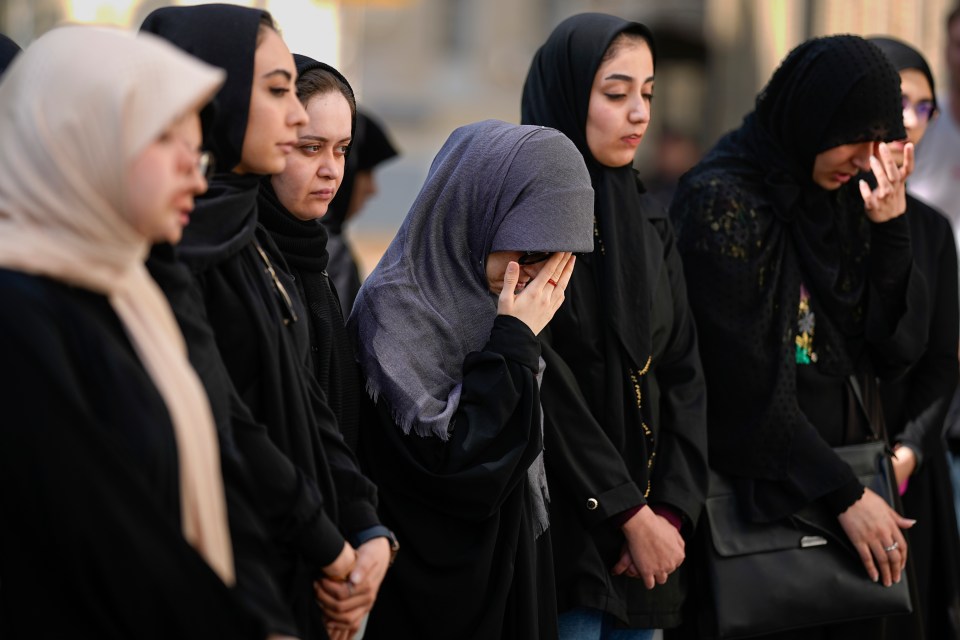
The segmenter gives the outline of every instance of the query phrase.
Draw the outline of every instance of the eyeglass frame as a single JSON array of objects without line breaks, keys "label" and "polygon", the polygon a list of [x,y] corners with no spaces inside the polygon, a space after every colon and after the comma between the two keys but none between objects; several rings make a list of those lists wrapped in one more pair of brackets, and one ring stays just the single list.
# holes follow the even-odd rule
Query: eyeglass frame
[{"label": "eyeglass frame", "polygon": [[915,103],[906,96],[902,94],[901,101],[903,111],[911,110],[918,120],[929,121],[937,109],[935,102],[931,99],[921,100]]},{"label": "eyeglass frame", "polygon": [[548,260],[552,256],[554,252],[540,251],[526,251],[517,259],[517,263],[521,266],[525,266],[539,263]]}]

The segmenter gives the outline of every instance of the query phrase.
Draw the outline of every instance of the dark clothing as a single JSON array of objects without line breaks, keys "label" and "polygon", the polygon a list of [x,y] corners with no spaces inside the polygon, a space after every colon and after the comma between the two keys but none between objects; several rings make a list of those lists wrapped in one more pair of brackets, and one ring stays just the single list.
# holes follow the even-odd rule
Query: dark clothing
[{"label": "dark clothing", "polygon": [[[913,264],[909,223],[904,215],[878,225],[868,218],[855,176],[827,183],[814,181],[815,157],[821,152],[839,145],[904,138],[898,76],[879,49],[854,35],[809,40],[790,53],[757,99],[757,108],[682,179],[671,209],[672,218],[684,221],[680,244],[708,391],[708,430],[711,467],[733,478],[745,516],[754,521],[779,520],[816,500],[837,516],[859,499],[864,490],[850,468],[830,447],[867,439],[848,385],[849,376],[892,378],[902,373],[925,349],[928,323],[926,286],[921,271]],[[875,638],[884,621],[877,619],[852,624],[840,637]],[[838,626],[804,629],[801,637],[838,637]],[[849,160],[841,169],[855,171]]]},{"label": "dark clothing", "polygon": [[[825,434],[838,430],[812,422],[800,401],[798,385],[825,384],[835,399],[849,374],[876,371],[887,379],[903,372],[922,350],[926,340],[926,288],[922,275],[912,264],[907,220],[902,217],[877,225],[867,219],[854,184],[834,192],[812,191],[804,198],[794,186],[772,184],[754,156],[744,128],[726,136],[700,164],[683,178],[672,208],[685,220],[681,244],[691,304],[696,318],[710,401],[708,415],[711,466],[739,478],[750,518],[769,521],[789,514],[821,497],[836,514],[844,510],[861,495],[853,472],[829,448],[842,443]],[[816,321],[815,350],[819,357],[810,378],[798,382],[795,339],[802,282],[808,288]],[[793,224],[806,216],[805,227]]]},{"label": "dark clothing", "polygon": [[350,245],[342,232],[336,233],[330,230],[327,246],[329,261],[327,271],[339,298],[344,317],[348,317],[351,311],[362,284],[359,268]]},{"label": "dark clothing", "polygon": [[[909,222],[915,262],[925,277],[931,296],[928,345],[923,355],[904,377],[881,385],[883,403],[890,441],[902,443],[915,451],[918,465],[902,498],[905,516],[919,521],[909,532],[910,556],[914,566],[919,606],[913,615],[920,618],[927,638],[946,638],[960,631],[951,624],[947,610],[960,606],[960,538],[957,529],[943,430],[944,420],[958,380],[957,352],[960,317],[958,310],[958,279],[956,251],[949,223],[939,212],[908,195],[907,217]],[[894,637],[909,637],[909,617],[898,617],[888,622]]]},{"label": "dark clothing", "polygon": [[304,321],[309,328],[309,340],[314,374],[329,403],[345,440],[352,449],[356,450],[359,427],[359,405],[361,398],[361,378],[345,328],[339,300],[327,272],[327,230],[318,220],[302,221],[293,217],[281,204],[268,180],[261,183],[258,205],[260,221],[270,234],[283,256],[289,273],[304,304],[305,312]]},{"label": "dark clothing", "polygon": [[556,613],[550,553],[550,529],[537,539],[529,491],[528,469],[543,448],[537,379],[540,341],[519,319],[498,315],[486,346],[468,355],[463,365],[462,394],[449,440],[403,433],[392,417],[392,410],[381,397],[378,407],[379,420],[365,421],[361,449],[367,467],[380,489],[381,512],[385,523],[394,530],[404,546],[383,583],[367,629],[366,638],[509,639],[525,640],[556,637]]},{"label": "dark clothing", "polygon": [[6,70],[6,69],[16,56],[21,52],[21,48],[10,38],[0,33],[0,77]]},{"label": "dark clothing", "polygon": [[[670,506],[690,525],[686,533],[692,533],[705,497],[707,479],[704,388],[692,316],[687,303],[683,273],[670,226],[664,215],[644,210],[641,214],[647,228],[637,252],[647,258],[650,281],[643,285],[651,300],[651,360],[645,374],[636,368],[606,327],[596,279],[596,253],[579,258],[565,302],[542,337],[547,365],[544,376],[543,401],[546,423],[547,474],[551,484],[551,507],[560,611],[585,606],[610,612],[634,628],[664,628],[679,624],[685,581],[682,572],[672,575],[666,584],[648,591],[638,579],[609,575],[621,552],[624,539],[617,514],[636,505],[650,503]],[[591,511],[587,501],[594,496],[600,505]]]},{"label": "dark clothing", "polygon": [[632,628],[670,627],[679,624],[685,578],[677,572],[664,585],[648,591],[640,580],[609,574],[621,555],[625,539],[620,527],[625,518],[621,514],[649,502],[666,506],[689,525],[685,533],[691,533],[702,507],[707,485],[705,388],[697,350],[697,341],[672,228],[663,212],[654,212],[641,195],[642,191],[631,165],[613,168],[602,165],[590,153],[584,128],[594,77],[611,42],[625,31],[642,36],[653,52],[652,36],[645,26],[602,14],[581,14],[561,22],[535,56],[523,90],[522,122],[558,128],[577,145],[589,170],[595,193],[594,252],[579,257],[564,303],[542,335],[546,365],[543,388],[547,473],[552,489],[551,520],[554,524],[554,554],[560,612],[584,606],[608,612]]},{"label": "dark clothing", "polygon": [[[178,456],[174,432],[165,404],[137,356],[120,321],[104,296],[46,279],[0,269],[0,292],[6,305],[0,321],[5,366],[0,371],[4,416],[0,430],[0,553],[0,636],[7,638],[95,637],[100,638],[264,638],[267,630],[261,620],[244,607],[238,593],[227,587],[181,534]],[[236,545],[238,581],[244,580],[243,542]],[[227,488],[229,509],[235,509]]]},{"label": "dark clothing", "polygon": [[[266,425],[270,439],[306,477],[313,480],[323,498],[323,512],[316,511],[317,500],[297,499],[294,504],[314,507],[297,515],[305,520],[280,536],[287,543],[277,557],[281,587],[286,591],[302,633],[323,633],[319,609],[314,602],[311,584],[323,566],[333,561],[344,545],[343,537],[377,524],[375,487],[360,473],[354,457],[338,432],[336,420],[312,374],[307,324],[301,320],[306,314],[292,280],[283,272],[283,258],[266,232],[250,223],[256,219],[256,180],[248,187],[200,201],[193,215],[192,236],[185,237],[180,257],[192,269],[222,359],[238,394],[256,421]],[[235,234],[222,242],[224,225],[217,222],[233,217],[244,221]],[[304,533],[319,533],[324,539],[303,538]],[[283,518],[289,524],[290,513]]]}]

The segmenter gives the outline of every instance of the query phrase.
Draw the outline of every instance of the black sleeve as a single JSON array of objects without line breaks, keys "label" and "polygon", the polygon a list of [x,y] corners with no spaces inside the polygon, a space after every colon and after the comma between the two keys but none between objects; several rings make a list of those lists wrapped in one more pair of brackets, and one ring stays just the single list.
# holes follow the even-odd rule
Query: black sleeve
[{"label": "black sleeve", "polygon": [[869,270],[869,285],[866,327],[866,336],[872,361],[878,375],[883,379],[891,379],[903,374],[923,353],[927,345],[929,309],[927,285],[921,270],[913,263],[910,230],[906,214],[884,223],[871,223]]},{"label": "black sleeve", "polygon": [[[549,326],[542,333],[543,355],[546,365],[542,387],[545,428],[545,446],[549,453],[546,460],[550,481],[564,484],[568,495],[572,496],[579,515],[587,526],[592,526],[634,507],[646,504],[643,492],[633,479],[619,451],[592,413],[575,376],[567,364],[551,346],[551,332]],[[563,469],[560,473],[549,473],[552,468]],[[597,501],[594,509],[594,502],[587,502],[592,498]]]},{"label": "black sleeve", "polygon": [[206,313],[206,304],[198,281],[180,263],[169,264],[152,257],[148,264],[152,274],[164,290],[187,342],[190,360],[202,381],[210,399],[220,433],[230,433],[221,441],[230,442],[241,460],[256,514],[263,521],[272,537],[279,542],[297,549],[317,568],[331,564],[343,549],[344,539],[324,508],[324,499],[315,482],[294,464],[271,439],[266,426],[256,420],[236,389],[224,362]]},{"label": "black sleeve", "polygon": [[[910,446],[918,452],[918,464],[925,452],[935,450],[934,443],[941,438],[944,419],[958,381],[958,328],[960,324],[958,309],[958,272],[956,250],[949,225],[944,219],[935,219],[940,224],[934,225],[943,236],[927,239],[938,244],[936,267],[936,291],[932,291],[929,337],[927,348],[908,376],[903,409],[904,426],[900,434],[890,433],[893,439]],[[934,246],[922,247],[932,251]]]},{"label": "black sleeve", "polygon": [[379,404],[386,437],[395,443],[384,450],[393,460],[388,461],[396,476],[403,472],[402,486],[390,487],[391,491],[402,491],[408,498],[438,506],[448,515],[470,521],[485,520],[498,512],[503,503],[526,477],[529,466],[542,450],[541,421],[535,375],[539,365],[540,344],[537,338],[523,322],[512,316],[497,316],[489,340],[484,349],[469,354],[464,362],[461,398],[448,440],[403,433],[392,421],[389,409],[382,400]]},{"label": "black sleeve", "polygon": [[673,306],[672,329],[667,346],[654,370],[660,390],[660,425],[657,437],[657,461],[654,467],[651,502],[663,503],[679,509],[694,528],[706,497],[708,477],[706,417],[706,390],[698,348],[696,330],[688,302],[683,269],[670,223],[664,220],[665,228],[661,235],[664,244],[665,264],[669,277],[669,285]]},{"label": "black sleeve", "polygon": [[0,426],[0,513],[4,596],[0,605],[0,632],[33,637],[170,638],[264,638],[265,625],[242,604],[235,591],[227,587],[182,536],[178,525],[159,510],[152,486],[100,422],[82,390],[100,373],[77,361],[74,349],[59,329],[74,320],[60,310],[30,303],[17,303],[15,312],[0,313],[0,337],[5,363],[0,372],[4,416]]},{"label": "black sleeve", "polygon": [[346,443],[338,426],[336,417],[327,402],[324,392],[308,367],[304,365],[303,374],[309,386],[311,402],[321,443],[330,466],[330,470],[337,493],[340,530],[344,536],[350,537],[362,530],[381,524],[377,515],[377,489],[373,482],[366,477],[361,470],[355,454]]}]

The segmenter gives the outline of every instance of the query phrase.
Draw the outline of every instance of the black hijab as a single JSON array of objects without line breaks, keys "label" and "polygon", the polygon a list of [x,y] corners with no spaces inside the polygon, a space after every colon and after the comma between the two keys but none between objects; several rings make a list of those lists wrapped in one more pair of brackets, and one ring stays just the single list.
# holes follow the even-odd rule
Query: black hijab
[{"label": "black hijab", "polygon": [[254,69],[254,59],[261,20],[270,15],[265,11],[224,4],[210,4],[188,7],[166,7],[155,10],[148,15],[141,26],[141,30],[156,34],[198,58],[227,71],[227,82],[200,115],[205,124],[204,131],[204,148],[213,153],[219,172],[229,172],[240,163],[244,135],[246,131]]},{"label": "black hijab", "polygon": [[[326,273],[328,260],[327,245],[327,228],[318,220],[300,220],[290,213],[280,201],[272,185],[270,176],[265,176],[261,182],[258,201],[260,222],[269,233],[281,252],[303,295],[303,300],[310,330],[313,371],[335,415],[342,434],[352,449],[357,445],[359,427],[360,376],[346,332],[340,303]],[[350,93],[349,102],[354,98],[347,79],[334,68],[305,56],[294,55],[299,76],[313,69],[321,69],[335,76]]]},{"label": "black hijab", "polygon": [[223,4],[211,4],[188,7],[164,7],[151,12],[144,21],[141,30],[154,33],[194,56],[227,71],[227,82],[201,114],[204,136],[204,148],[214,153],[217,171],[211,180],[208,191],[200,197],[176,253],[195,270],[201,270],[233,256],[253,239],[257,224],[256,205],[258,176],[234,174],[231,170],[240,163],[251,97],[256,49],[261,20],[270,15],[264,11]]},{"label": "black hijab", "polygon": [[923,73],[929,84],[933,98],[934,109],[937,110],[936,95],[936,87],[933,75],[923,55],[911,46],[897,39],[886,37],[872,37],[867,40],[879,47],[898,72],[907,69],[915,69]]},{"label": "black hijab", "polygon": [[[326,270],[328,261],[327,243],[328,237],[327,227],[318,220],[302,221],[292,215],[280,202],[272,186],[270,175],[261,180],[260,210],[260,221],[274,239],[290,266],[295,269],[318,273]],[[320,69],[329,73],[338,79],[350,94],[347,100],[356,103],[351,85],[341,73],[331,66],[299,54],[293,54],[299,76],[313,69]],[[355,114],[351,126],[351,139],[357,127],[357,117]],[[352,153],[348,151],[347,162],[351,159]]]},{"label": "black hijab", "polygon": [[17,55],[21,52],[21,48],[10,38],[0,33],[0,77],[6,70],[6,69]]},{"label": "black hijab", "polygon": [[595,75],[611,42],[622,33],[638,34],[646,41],[655,57],[655,48],[652,34],[646,26],[604,14],[586,13],[568,18],[559,24],[535,55],[523,89],[521,123],[555,127],[573,141],[585,160],[595,192],[595,245],[592,259],[599,260],[602,266],[596,271],[606,316],[637,371],[643,369],[651,354],[650,305],[645,256],[634,248],[643,245],[643,219],[638,215],[632,215],[641,210],[639,184],[632,166],[612,168],[601,165],[592,155],[587,144],[585,131],[590,97]]},{"label": "black hijab", "polygon": [[335,197],[331,203],[327,215],[321,220],[331,234],[342,234],[351,201],[356,175],[362,171],[370,171],[383,162],[397,156],[398,152],[391,142],[381,124],[370,115],[358,109],[353,136],[342,182]]}]

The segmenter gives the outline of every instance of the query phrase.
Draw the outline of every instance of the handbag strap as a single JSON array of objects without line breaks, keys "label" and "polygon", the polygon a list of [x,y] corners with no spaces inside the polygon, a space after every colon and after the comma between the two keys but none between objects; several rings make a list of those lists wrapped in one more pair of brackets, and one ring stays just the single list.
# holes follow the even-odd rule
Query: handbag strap
[{"label": "handbag strap", "polygon": [[848,376],[849,385],[866,422],[869,438],[887,443],[885,419],[880,399],[879,386],[876,378],[869,373],[860,376],[854,373]]}]

